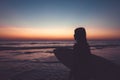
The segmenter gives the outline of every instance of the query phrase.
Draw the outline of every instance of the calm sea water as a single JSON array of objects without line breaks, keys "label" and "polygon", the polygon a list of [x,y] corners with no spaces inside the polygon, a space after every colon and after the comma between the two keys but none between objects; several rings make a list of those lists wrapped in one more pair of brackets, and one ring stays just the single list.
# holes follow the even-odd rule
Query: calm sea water
[{"label": "calm sea water", "polygon": [[[73,46],[75,42],[73,41],[1,41],[0,44],[0,79],[3,80],[67,80],[69,73],[69,69],[64,66],[64,65],[60,63],[54,55],[53,50],[58,47],[71,47]],[[91,51],[92,54],[100,56],[112,61],[113,62],[119,64],[120,64],[120,41],[88,41]]]},{"label": "calm sea water", "polygon": [[[56,47],[71,47],[73,46],[75,42],[73,41],[1,41],[0,44],[0,61],[11,61],[18,60],[35,61],[46,61],[51,62],[49,61],[54,61],[56,60],[51,58],[54,56],[53,51]],[[110,60],[112,60],[116,63],[119,63],[120,61],[120,41],[88,41],[89,44],[91,49],[92,54],[98,55],[106,58]]]}]

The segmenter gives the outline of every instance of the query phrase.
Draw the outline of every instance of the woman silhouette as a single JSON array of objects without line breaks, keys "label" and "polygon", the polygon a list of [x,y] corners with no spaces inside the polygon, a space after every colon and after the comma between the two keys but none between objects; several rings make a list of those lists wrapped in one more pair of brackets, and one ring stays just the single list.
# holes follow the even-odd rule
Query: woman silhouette
[{"label": "woman silhouette", "polygon": [[75,31],[74,37],[76,41],[76,43],[75,43],[73,48],[74,58],[73,64],[70,75],[71,80],[89,80],[91,76],[91,74],[90,76],[91,71],[90,67],[91,69],[90,64],[90,56],[91,54],[89,46],[87,42],[86,36],[86,32],[84,28],[81,27],[76,29],[75,29],[74,33]]}]

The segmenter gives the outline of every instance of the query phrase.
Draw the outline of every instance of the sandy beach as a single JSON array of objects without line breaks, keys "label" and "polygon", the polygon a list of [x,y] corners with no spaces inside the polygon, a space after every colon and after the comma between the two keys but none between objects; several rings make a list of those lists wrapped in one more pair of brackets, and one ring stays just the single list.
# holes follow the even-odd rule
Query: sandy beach
[{"label": "sandy beach", "polygon": [[37,60],[31,61],[23,60],[25,61],[18,61],[20,60],[16,61],[13,60],[9,61],[0,61],[0,79],[3,80],[66,80],[68,78],[69,70],[70,69],[68,69],[63,65],[57,61],[51,62],[42,62]]}]

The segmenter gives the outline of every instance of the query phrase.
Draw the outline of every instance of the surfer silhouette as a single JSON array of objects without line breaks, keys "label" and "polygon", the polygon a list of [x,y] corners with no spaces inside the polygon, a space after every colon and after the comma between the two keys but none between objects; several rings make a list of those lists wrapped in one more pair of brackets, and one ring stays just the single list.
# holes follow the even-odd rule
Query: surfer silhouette
[{"label": "surfer silhouette", "polygon": [[76,42],[73,47],[73,49],[66,47],[59,47],[54,50],[55,55],[59,61],[65,65],[66,67],[70,69],[70,73],[69,80],[120,80],[120,66],[115,64],[110,61],[99,56],[98,56],[91,54],[90,48],[88,43],[87,42],[86,36],[86,32],[85,28],[81,27],[76,29],[75,28],[74,34],[74,38]]},{"label": "surfer silhouette", "polygon": [[120,75],[120,66],[119,66],[115,64],[110,61],[98,56],[91,54],[89,45],[88,45],[86,37],[86,32],[84,28],[82,27],[75,29],[74,34],[74,38],[76,42],[73,47],[73,63],[70,74],[70,79],[68,80],[120,80],[119,73]]},{"label": "surfer silhouette", "polygon": [[73,47],[74,58],[73,59],[73,64],[70,75],[71,76],[71,80],[89,80],[91,76],[90,75],[90,69],[91,71],[90,67],[91,69],[90,64],[90,56],[91,54],[89,46],[87,42],[86,36],[86,32],[84,28],[82,27],[75,29],[74,34],[74,38],[76,42]]}]

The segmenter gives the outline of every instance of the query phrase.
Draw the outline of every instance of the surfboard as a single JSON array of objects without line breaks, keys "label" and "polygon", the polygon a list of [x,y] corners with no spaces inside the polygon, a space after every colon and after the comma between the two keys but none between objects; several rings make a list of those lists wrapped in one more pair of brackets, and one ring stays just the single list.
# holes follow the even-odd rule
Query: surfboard
[{"label": "surfboard", "polygon": [[[88,66],[90,70],[91,69],[93,73],[90,72],[91,75],[95,75],[96,77],[96,79],[107,80],[120,80],[119,73],[120,75],[120,66],[115,64],[110,61],[99,56],[93,55],[91,55],[89,59],[90,59],[90,65]],[[67,68],[72,69],[74,56],[73,50],[68,48],[56,48],[54,51],[54,53],[58,60],[67,67]],[[82,65],[81,63],[80,65]]]},{"label": "surfboard", "polygon": [[67,68],[72,69],[73,61],[73,50],[68,48],[56,48],[54,51],[54,53],[58,60],[66,66]]}]

